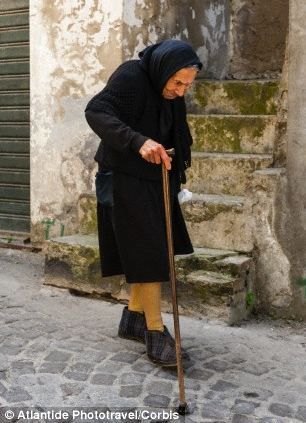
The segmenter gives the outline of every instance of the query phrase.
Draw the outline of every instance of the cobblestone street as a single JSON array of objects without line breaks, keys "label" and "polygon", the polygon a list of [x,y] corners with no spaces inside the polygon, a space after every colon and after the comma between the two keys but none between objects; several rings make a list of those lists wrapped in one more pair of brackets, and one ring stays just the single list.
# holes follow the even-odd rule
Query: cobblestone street
[{"label": "cobblestone street", "polygon": [[[157,407],[166,408],[178,405],[178,388],[175,372],[156,367],[146,357],[144,344],[117,338],[117,328],[123,306],[97,299],[72,295],[66,290],[43,285],[43,255],[2,249],[0,253],[0,314],[1,318],[0,389],[0,403],[7,408],[17,406],[40,407],[107,407],[111,408],[138,407]],[[186,389],[187,399],[194,409],[193,413],[179,421],[194,422],[233,422],[237,423],[260,422],[264,423],[306,422],[306,349],[305,324],[266,320],[252,320],[235,327],[228,327],[220,323],[181,317],[182,342],[192,359],[186,371]],[[165,322],[173,333],[171,315],[165,315]]]}]

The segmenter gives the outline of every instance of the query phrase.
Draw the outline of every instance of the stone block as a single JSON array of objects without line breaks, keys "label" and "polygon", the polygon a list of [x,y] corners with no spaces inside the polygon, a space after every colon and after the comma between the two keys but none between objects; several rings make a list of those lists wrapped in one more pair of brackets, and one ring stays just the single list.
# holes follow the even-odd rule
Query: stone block
[{"label": "stone block", "polygon": [[265,81],[263,80],[241,81],[225,80],[219,81],[198,79],[195,83],[193,88],[186,97],[187,109],[189,113],[196,114],[219,114],[242,115],[272,115],[276,114],[277,108],[277,100],[279,84],[276,80]]},{"label": "stone block", "polygon": [[247,79],[263,77],[265,78],[278,77],[281,73],[283,65],[285,53],[285,42],[288,29],[289,11],[289,0],[252,1],[254,0],[232,0],[231,5],[231,58],[229,62],[228,76],[237,79]]},{"label": "stone block", "polygon": [[253,172],[257,170],[265,169],[273,164],[273,155],[255,154],[241,154],[219,153],[193,153],[192,167],[187,170],[187,182],[186,187],[193,192],[209,194],[223,194],[241,196],[245,194],[247,187],[251,181]]},{"label": "stone block", "polygon": [[150,394],[150,395],[144,398],[144,405],[146,406],[153,407],[157,407],[164,408],[168,407],[169,403],[170,403],[170,399],[169,397],[164,395]]},{"label": "stone block", "polygon": [[142,392],[142,385],[129,385],[127,386],[122,386],[120,390],[119,396],[125,398],[135,398],[140,396]]},{"label": "stone block", "polygon": [[281,181],[286,175],[286,169],[281,167],[282,168],[269,168],[257,170],[253,173],[253,177],[250,185],[248,188],[250,191],[251,195],[256,195],[256,192],[260,191],[261,192],[265,192],[266,196],[273,197],[279,188]]},{"label": "stone block", "polygon": [[193,139],[193,143],[192,147],[193,151],[204,152],[265,154],[272,154],[274,145],[276,124],[276,116],[263,116],[219,115],[189,115],[188,120]]},{"label": "stone block", "polygon": [[183,213],[192,242],[195,247],[206,247],[216,249],[226,249],[247,252],[253,250],[253,240],[250,222],[251,218],[250,214],[245,206],[245,197],[221,195],[197,194],[193,194],[192,200],[182,204]]},{"label": "stone block", "polygon": [[128,297],[122,288],[124,281],[122,277],[101,278],[99,249],[97,235],[93,234],[89,235],[82,235],[80,234],[52,239],[46,243],[45,274],[45,284],[78,290],[82,292],[104,294],[107,292],[113,294],[121,292],[124,298]]},{"label": "stone block", "polygon": [[269,407],[269,411],[275,415],[283,417],[289,417],[289,418],[294,416],[294,411],[292,407],[286,404],[276,403],[271,403]]},{"label": "stone block", "polygon": [[116,376],[106,373],[97,373],[93,375],[90,381],[92,384],[97,385],[112,385],[116,379]]},{"label": "stone block", "polygon": [[[181,312],[188,315],[201,316],[206,316],[215,319],[220,319],[230,324],[234,324],[247,317],[250,311],[247,305],[246,297],[247,293],[244,280],[239,278],[232,277],[231,275],[201,270],[198,270],[187,274],[184,280],[178,280],[177,284],[178,290],[178,302],[182,308]],[[163,284],[163,296],[170,299],[170,286]]]}]

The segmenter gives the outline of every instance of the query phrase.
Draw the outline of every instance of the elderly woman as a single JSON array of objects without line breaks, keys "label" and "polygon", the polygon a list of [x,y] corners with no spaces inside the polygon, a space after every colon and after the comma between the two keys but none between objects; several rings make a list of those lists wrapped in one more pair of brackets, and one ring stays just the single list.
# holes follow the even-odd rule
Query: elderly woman
[{"label": "elderly woman", "polygon": [[[169,273],[164,209],[163,204],[161,163],[170,171],[171,210],[172,214],[174,254],[189,254],[193,250],[177,198],[181,183],[186,183],[185,171],[190,165],[192,140],[186,119],[184,95],[193,82],[202,65],[194,50],[188,43],[177,40],[167,40],[147,47],[139,55],[140,59],[125,62],[112,74],[105,88],[91,99],[85,110],[87,122],[101,140],[95,159],[100,168],[96,176],[98,227],[102,276],[124,274],[127,282],[131,285],[129,304],[124,308],[118,332],[120,337],[137,340],[146,343],[147,355],[153,361],[164,366],[176,366],[175,342],[162,322],[161,312],[161,283],[169,281]],[[165,151],[173,146],[176,153],[172,161]]]}]

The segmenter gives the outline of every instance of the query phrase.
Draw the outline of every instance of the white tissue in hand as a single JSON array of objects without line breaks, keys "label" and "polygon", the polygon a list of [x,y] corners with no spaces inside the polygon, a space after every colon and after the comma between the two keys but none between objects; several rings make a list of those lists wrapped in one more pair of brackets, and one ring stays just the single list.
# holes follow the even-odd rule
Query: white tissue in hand
[{"label": "white tissue in hand", "polygon": [[191,192],[187,189],[182,189],[178,194],[178,199],[180,204],[181,204],[185,202],[190,201],[192,198],[192,192]]}]

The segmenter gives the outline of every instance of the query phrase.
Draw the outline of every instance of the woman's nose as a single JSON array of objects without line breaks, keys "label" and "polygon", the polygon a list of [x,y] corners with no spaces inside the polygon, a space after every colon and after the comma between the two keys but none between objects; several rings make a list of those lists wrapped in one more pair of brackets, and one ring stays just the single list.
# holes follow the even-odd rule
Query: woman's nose
[{"label": "woman's nose", "polygon": [[180,86],[182,87],[177,87],[175,91],[176,95],[181,96],[179,97],[184,96],[186,90],[187,90],[185,86]]}]

